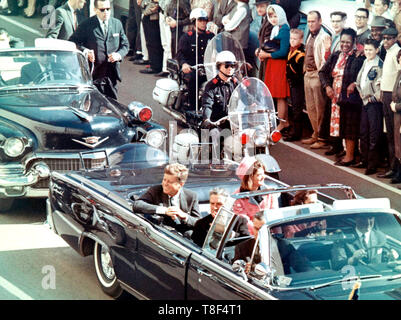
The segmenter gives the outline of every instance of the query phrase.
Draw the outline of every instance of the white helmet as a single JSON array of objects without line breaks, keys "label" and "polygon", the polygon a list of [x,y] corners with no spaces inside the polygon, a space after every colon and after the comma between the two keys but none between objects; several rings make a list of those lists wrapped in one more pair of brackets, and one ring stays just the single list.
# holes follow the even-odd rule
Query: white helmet
[{"label": "white helmet", "polygon": [[200,8],[196,8],[192,10],[190,14],[190,19],[191,21],[197,19],[204,19],[208,20],[208,15],[206,11],[204,9]]},{"label": "white helmet", "polygon": [[234,54],[230,51],[225,50],[220,52],[216,55],[216,63],[227,63],[225,62],[232,63],[236,63],[236,58]]}]

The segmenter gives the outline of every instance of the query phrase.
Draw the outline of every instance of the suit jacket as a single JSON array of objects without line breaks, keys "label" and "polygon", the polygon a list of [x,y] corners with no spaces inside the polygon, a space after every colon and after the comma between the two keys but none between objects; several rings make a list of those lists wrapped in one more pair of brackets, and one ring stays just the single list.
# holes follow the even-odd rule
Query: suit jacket
[{"label": "suit jacket", "polygon": [[229,0],[221,0],[218,10],[214,18],[214,21],[217,26],[218,26],[219,30],[219,33],[224,27],[222,21],[223,17],[231,12],[237,4],[238,3],[234,0],[231,0],[230,4],[229,2],[228,4]]},{"label": "suit jacket", "polygon": [[[40,67],[39,63],[35,61],[26,65],[24,65],[21,69],[20,84],[27,84],[34,80],[37,76],[39,80],[38,75],[42,73],[42,69]],[[53,70],[57,68],[57,67],[53,62],[48,69]]]},{"label": "suit jacket", "polygon": [[[181,225],[177,226],[175,222],[168,216],[164,216],[163,224],[175,227],[179,231],[185,231],[193,227],[196,221],[201,217],[198,200],[196,193],[182,187],[179,199],[180,203],[180,209],[189,215],[187,222],[181,222]],[[133,203],[133,211],[135,212],[147,214],[156,214],[156,211],[159,206],[168,207],[170,206],[168,195],[164,193],[161,185],[151,187]]]},{"label": "suit jacket", "polygon": [[[214,220],[213,216],[210,214],[200,219],[195,223],[192,235],[191,237],[194,243],[202,247],[210,227],[210,225]],[[238,219],[235,224],[233,230],[237,234],[234,236],[238,237],[250,235],[247,224],[248,220],[244,217],[238,215]]]},{"label": "suit jacket", "polygon": [[[348,259],[352,256],[354,252],[360,249],[365,249],[367,252],[367,258],[363,258],[362,261],[366,263],[380,263],[382,256],[382,251],[379,247],[386,247],[386,237],[381,231],[373,229],[370,234],[370,237],[367,251],[363,244],[361,239],[356,232],[354,232],[355,238],[352,242],[348,243],[343,241],[334,245],[331,251],[332,265],[334,270],[340,270],[343,266],[348,265]],[[357,264],[361,263],[358,260]]]},{"label": "suit jacket", "polygon": [[[68,40],[75,31],[73,15],[67,3],[63,5],[56,9],[54,13],[55,15],[55,23],[50,25],[46,37],[49,38],[55,38],[59,39]],[[77,21],[78,25],[85,19],[84,15],[79,11],[77,13]]]},{"label": "suit jacket", "polygon": [[111,17],[108,22],[108,29],[107,36],[104,35],[97,16],[96,15],[88,19],[87,19],[80,24],[69,40],[75,43],[79,49],[83,51],[84,49],[94,50],[95,54],[95,65],[93,75],[93,80],[105,77],[109,77],[115,85],[117,79],[121,82],[120,65],[120,61],[113,63],[108,62],[108,55],[115,52],[120,54],[122,59],[125,57],[129,49],[129,43],[120,20]]}]

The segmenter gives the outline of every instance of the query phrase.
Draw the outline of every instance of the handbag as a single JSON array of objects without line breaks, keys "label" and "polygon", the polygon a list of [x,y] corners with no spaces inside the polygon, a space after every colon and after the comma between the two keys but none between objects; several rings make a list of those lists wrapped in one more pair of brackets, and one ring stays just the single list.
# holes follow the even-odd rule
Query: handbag
[{"label": "handbag", "polygon": [[267,40],[269,41],[265,41],[261,47],[262,50],[268,53],[272,53],[279,50],[280,48],[280,41],[278,40]]},{"label": "handbag", "polygon": [[361,108],[361,107],[363,104],[362,100],[358,92],[354,92],[349,95],[349,97],[346,96],[346,93],[341,93],[341,94],[337,102],[337,103],[340,107],[349,108]]}]

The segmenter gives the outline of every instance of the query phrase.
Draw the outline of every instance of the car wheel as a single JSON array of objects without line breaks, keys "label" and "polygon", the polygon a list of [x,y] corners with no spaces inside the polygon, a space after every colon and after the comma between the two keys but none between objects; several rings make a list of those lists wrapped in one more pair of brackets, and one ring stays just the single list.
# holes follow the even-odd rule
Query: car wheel
[{"label": "car wheel", "polygon": [[10,199],[2,198],[0,200],[0,213],[3,212],[9,211],[13,205],[14,199]]},{"label": "car wheel", "polygon": [[123,290],[117,280],[114,269],[110,253],[108,249],[97,242],[96,241],[94,249],[94,260],[96,275],[99,283],[101,287],[104,292],[112,297],[117,299],[123,294]]}]

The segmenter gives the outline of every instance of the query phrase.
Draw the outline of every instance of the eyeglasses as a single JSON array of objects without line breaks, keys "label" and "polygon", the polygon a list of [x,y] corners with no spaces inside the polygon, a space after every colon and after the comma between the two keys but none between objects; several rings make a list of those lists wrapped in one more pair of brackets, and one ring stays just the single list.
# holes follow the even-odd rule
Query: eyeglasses
[{"label": "eyeglasses", "polygon": [[99,9],[101,12],[110,11],[110,8],[99,8]]},{"label": "eyeglasses", "polygon": [[395,39],[395,37],[389,36],[383,36],[383,38],[381,39],[386,40],[391,40]]},{"label": "eyeglasses", "polygon": [[366,19],[369,17],[365,16],[355,15],[355,19]]}]

